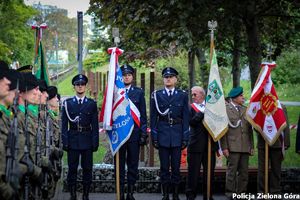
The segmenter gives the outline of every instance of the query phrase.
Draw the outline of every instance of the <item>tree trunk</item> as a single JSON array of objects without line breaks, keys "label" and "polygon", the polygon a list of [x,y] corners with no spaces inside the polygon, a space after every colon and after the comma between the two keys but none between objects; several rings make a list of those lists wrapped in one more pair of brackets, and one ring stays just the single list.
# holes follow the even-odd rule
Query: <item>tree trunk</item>
[{"label": "tree trunk", "polygon": [[188,54],[188,66],[189,82],[189,89],[191,89],[195,84],[195,64],[194,60],[195,56],[195,51],[193,49],[189,49]]},{"label": "tree trunk", "polygon": [[197,48],[195,53],[200,67],[200,73],[201,81],[203,85],[201,86],[205,89],[207,89],[208,79],[208,73],[205,63],[206,65],[205,53],[203,49],[199,48]]},{"label": "tree trunk", "polygon": [[251,88],[253,89],[257,78],[259,74],[261,61],[261,47],[258,27],[258,23],[257,16],[255,16],[255,2],[253,1],[249,1],[249,5],[247,11],[247,13],[244,19],[244,22],[246,29],[248,43],[248,47],[247,51],[248,55],[250,72],[251,84]]},{"label": "tree trunk", "polygon": [[240,63],[240,53],[241,39],[240,34],[241,36],[241,22],[240,20],[236,20],[234,33],[233,44],[234,42],[233,50],[233,54],[232,52],[233,57],[232,64],[232,69],[233,83],[233,87],[241,86],[240,85],[240,78],[241,74]]}]

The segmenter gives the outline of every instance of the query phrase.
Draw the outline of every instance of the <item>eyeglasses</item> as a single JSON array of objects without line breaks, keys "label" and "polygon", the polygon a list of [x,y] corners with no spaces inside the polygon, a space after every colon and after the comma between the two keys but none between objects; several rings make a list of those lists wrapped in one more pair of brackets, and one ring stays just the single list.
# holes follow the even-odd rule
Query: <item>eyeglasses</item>
[{"label": "eyeglasses", "polygon": [[75,86],[85,86],[87,84],[83,83],[76,83]]},{"label": "eyeglasses", "polygon": [[197,94],[196,93],[192,93],[191,96],[197,96]]}]

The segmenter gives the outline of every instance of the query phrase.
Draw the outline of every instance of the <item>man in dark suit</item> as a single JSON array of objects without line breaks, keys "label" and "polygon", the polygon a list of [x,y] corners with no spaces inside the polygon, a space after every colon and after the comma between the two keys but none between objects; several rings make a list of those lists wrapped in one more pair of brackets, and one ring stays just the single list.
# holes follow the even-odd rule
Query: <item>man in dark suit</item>
[{"label": "man in dark suit", "polygon": [[99,137],[98,112],[97,105],[95,101],[85,96],[86,86],[88,79],[84,74],[78,74],[72,79],[72,83],[77,94],[72,98],[67,99],[63,104],[62,113],[62,135],[63,149],[67,151],[68,161],[68,167],[69,169],[67,179],[71,195],[71,200],[76,200],[76,190],[77,170],[79,162],[79,158],[81,155],[81,164],[83,171],[83,200],[89,200],[89,190],[92,179],[93,152],[97,151],[99,144]]},{"label": "man in dark suit", "polygon": [[[187,147],[189,131],[189,114],[188,95],[185,91],[175,88],[178,73],[173,67],[168,67],[162,70],[162,74],[165,88],[153,92],[151,99],[151,130],[153,146],[158,149],[160,162],[160,176],[163,193],[163,200],[169,200],[169,185],[172,184],[174,189],[173,194],[173,200],[178,200],[179,198],[178,194],[180,179],[180,166],[181,150]],[[171,174],[169,170],[171,164]]]},{"label": "man in dark suit", "polygon": [[125,144],[123,144],[119,151],[120,167],[120,182],[121,200],[124,200],[125,171],[125,162],[127,165],[127,183],[128,187],[126,200],[134,200],[133,194],[134,192],[134,186],[138,178],[138,174],[139,154],[140,145],[146,145],[147,133],[146,131],[147,127],[146,105],[145,100],[144,93],[142,89],[132,85],[134,70],[132,66],[124,64],[121,68],[123,79],[125,86],[125,90],[129,98],[136,107],[140,113],[140,124],[135,123],[134,128],[132,132],[130,137]]},{"label": "man in dark suit", "polygon": [[[207,180],[208,158],[208,137],[211,137],[202,122],[204,117],[205,103],[205,99],[206,95],[204,89],[198,86],[194,86],[191,90],[193,103],[191,104],[190,113],[190,134],[188,148],[188,170],[187,185],[186,194],[188,200],[195,200],[197,193],[197,186],[201,165],[203,165],[203,182],[202,186],[203,190],[203,199],[212,199],[212,190],[210,193],[210,197],[207,197]],[[214,170],[216,161],[215,152],[217,149],[216,143],[211,139],[212,150],[211,157],[211,183],[214,176]]]}]

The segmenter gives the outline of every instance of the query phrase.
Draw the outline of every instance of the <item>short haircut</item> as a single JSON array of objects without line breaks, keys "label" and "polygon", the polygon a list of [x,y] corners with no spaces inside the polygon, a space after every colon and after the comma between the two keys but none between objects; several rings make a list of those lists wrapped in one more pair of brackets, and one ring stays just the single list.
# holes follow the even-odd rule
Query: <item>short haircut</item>
[{"label": "short haircut", "polygon": [[197,90],[198,91],[205,96],[206,94],[205,90],[201,87],[199,86],[194,86],[190,89],[195,90]]}]

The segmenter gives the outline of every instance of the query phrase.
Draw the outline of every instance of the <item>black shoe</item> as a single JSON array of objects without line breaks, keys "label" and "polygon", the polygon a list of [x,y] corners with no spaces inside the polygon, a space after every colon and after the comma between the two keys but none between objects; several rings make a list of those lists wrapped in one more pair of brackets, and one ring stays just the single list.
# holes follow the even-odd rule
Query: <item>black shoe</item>
[{"label": "black shoe", "polygon": [[128,189],[127,193],[126,200],[135,200],[134,195],[133,197],[134,189],[134,185],[128,185]]},{"label": "black shoe", "polygon": [[70,193],[71,197],[70,195],[70,200],[77,200],[77,196],[76,191],[77,190],[76,186],[70,186]]},{"label": "black shoe", "polygon": [[162,186],[163,196],[162,200],[169,200],[169,185],[167,184],[163,184]]},{"label": "black shoe", "polygon": [[173,190],[174,188],[173,195],[173,200],[180,200],[179,195],[179,186],[180,185],[177,184],[173,185]]},{"label": "black shoe", "polygon": [[89,192],[90,186],[88,186],[84,185],[83,187],[83,191],[82,200],[89,200]]},{"label": "black shoe", "polygon": [[120,188],[120,200],[125,200],[124,189],[124,185],[121,185]]}]

